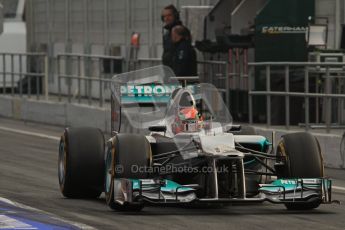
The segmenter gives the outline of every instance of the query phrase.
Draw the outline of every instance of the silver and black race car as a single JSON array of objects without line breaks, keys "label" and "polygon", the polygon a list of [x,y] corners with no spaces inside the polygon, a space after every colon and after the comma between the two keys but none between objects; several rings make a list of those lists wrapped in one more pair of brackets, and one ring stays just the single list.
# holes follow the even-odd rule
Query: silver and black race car
[{"label": "silver and black race car", "polygon": [[293,133],[282,136],[276,146],[263,136],[257,135],[255,129],[232,124],[232,119],[222,96],[214,86],[209,84],[181,84],[168,67],[158,66],[114,76],[112,80],[111,115],[112,135],[106,142],[101,130],[93,128],[66,128],[61,138],[59,149],[59,183],[62,194],[69,198],[97,198],[105,191],[106,202],[112,209],[136,211],[140,210],[146,205],[192,205],[196,204],[264,202],[282,203],[289,209],[313,209],[324,203],[331,203],[331,180],[324,177],[324,169],[322,156],[318,140],[309,133]]}]

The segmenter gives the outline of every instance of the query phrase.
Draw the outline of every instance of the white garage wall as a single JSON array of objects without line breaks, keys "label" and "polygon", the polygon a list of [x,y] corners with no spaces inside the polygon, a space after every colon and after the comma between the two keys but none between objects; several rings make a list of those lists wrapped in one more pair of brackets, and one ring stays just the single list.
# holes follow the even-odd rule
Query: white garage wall
[{"label": "white garage wall", "polygon": [[[58,65],[54,57],[61,53],[78,53],[120,56],[127,57],[129,53],[130,36],[134,32],[139,32],[141,46],[138,53],[138,58],[157,58],[161,57],[162,35],[162,23],[160,17],[163,7],[170,4],[176,5],[178,9],[186,5],[192,5],[197,6],[214,4],[219,0],[57,0],[27,0],[26,5],[27,39],[29,52],[48,52],[50,59],[49,88],[51,92],[57,92],[57,71]],[[88,66],[83,66],[82,70],[86,75],[91,74],[97,77],[97,73],[90,73]],[[66,90],[67,86],[66,81],[62,81],[62,88]],[[75,70],[76,68],[73,63],[70,69]]]},{"label": "white garage wall", "polygon": [[[53,43],[62,43],[66,44],[66,51],[71,51],[71,47],[73,43],[83,44],[86,53],[91,52],[93,46],[102,46],[105,54],[120,55],[111,53],[112,47],[119,47],[121,51],[121,55],[125,55],[127,51],[124,47],[128,46],[132,32],[139,32],[141,36],[141,48],[139,53],[139,57],[160,57],[160,53],[157,48],[161,43],[161,29],[162,23],[160,19],[161,10],[165,6],[172,3],[179,8],[183,5],[205,5],[214,4],[218,0],[58,0],[27,0],[27,26],[29,31],[28,41],[30,45],[28,49],[35,50],[41,44],[50,44],[49,47],[54,47]],[[50,52],[54,52],[53,48]]]},{"label": "white garage wall", "polygon": [[340,46],[341,28],[341,24],[345,23],[344,18],[344,0],[316,0],[315,3],[315,16],[318,17],[327,17],[328,19],[328,42],[327,47],[330,49],[338,49]]}]

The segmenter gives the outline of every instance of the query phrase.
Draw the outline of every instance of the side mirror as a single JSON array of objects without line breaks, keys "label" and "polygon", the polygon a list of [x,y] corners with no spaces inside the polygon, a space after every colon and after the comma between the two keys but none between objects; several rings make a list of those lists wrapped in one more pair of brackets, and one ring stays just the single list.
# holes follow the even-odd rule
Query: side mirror
[{"label": "side mirror", "polygon": [[167,128],[166,126],[151,126],[147,129],[149,129],[149,131],[156,132],[166,132]]},{"label": "side mirror", "polygon": [[233,126],[229,127],[230,128],[226,130],[229,132],[237,132],[241,130],[241,125],[231,125]]}]

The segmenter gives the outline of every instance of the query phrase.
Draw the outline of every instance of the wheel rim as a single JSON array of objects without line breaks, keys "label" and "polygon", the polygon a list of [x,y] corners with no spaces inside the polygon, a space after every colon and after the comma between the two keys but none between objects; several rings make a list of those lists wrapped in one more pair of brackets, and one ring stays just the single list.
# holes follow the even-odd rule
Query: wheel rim
[{"label": "wheel rim", "polygon": [[63,137],[60,142],[59,149],[58,169],[59,181],[60,185],[63,185],[65,180],[66,164],[66,148],[65,142]]},{"label": "wheel rim", "polygon": [[113,163],[111,147],[108,147],[106,160],[105,175],[106,173],[105,184],[105,189],[106,193],[110,193],[112,184],[112,161]]}]

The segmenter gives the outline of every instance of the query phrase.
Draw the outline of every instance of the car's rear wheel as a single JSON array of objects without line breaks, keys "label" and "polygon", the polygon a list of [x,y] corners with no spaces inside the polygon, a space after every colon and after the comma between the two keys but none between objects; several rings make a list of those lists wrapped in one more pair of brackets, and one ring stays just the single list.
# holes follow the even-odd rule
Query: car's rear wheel
[{"label": "car's rear wheel", "polygon": [[[114,184],[114,180],[119,178],[132,179],[143,179],[148,178],[148,173],[143,170],[139,171],[138,168],[144,169],[151,166],[152,162],[152,156],[150,143],[148,141],[145,136],[133,134],[118,134],[110,139],[107,144],[105,175],[105,189],[106,201],[110,208],[120,211],[139,211],[143,208],[142,204],[138,202],[121,204],[115,201]],[[135,166],[135,170],[133,170],[133,166]]]},{"label": "car's rear wheel", "polygon": [[[298,133],[287,134],[283,136],[278,144],[277,149],[277,156],[284,160],[284,167],[281,171],[281,178],[320,178],[324,176],[324,171],[323,160],[321,152],[320,146],[317,139],[309,133],[302,132]],[[288,209],[295,210],[305,210],[317,208],[321,203],[321,199],[315,199],[310,202],[296,202],[286,203],[285,205]]]},{"label": "car's rear wheel", "polygon": [[66,128],[60,140],[58,162],[58,173],[60,189],[63,195],[68,198],[98,198],[103,191],[104,177],[104,138],[102,133],[99,129],[84,127],[82,128]]}]

